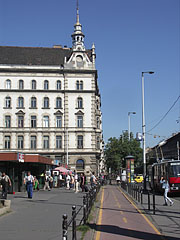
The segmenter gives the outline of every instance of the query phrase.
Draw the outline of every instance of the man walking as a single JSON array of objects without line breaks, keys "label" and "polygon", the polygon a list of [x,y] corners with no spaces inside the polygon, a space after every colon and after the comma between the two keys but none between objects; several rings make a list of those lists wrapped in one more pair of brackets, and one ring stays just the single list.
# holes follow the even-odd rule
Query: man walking
[{"label": "man walking", "polygon": [[6,173],[4,172],[3,171],[2,176],[0,183],[2,186],[2,197],[3,199],[7,199],[8,187],[11,186],[11,181],[8,175],[4,174]]},{"label": "man walking", "polygon": [[32,199],[33,193],[34,178],[31,174],[30,170],[29,172],[28,170],[28,174],[24,179],[24,184],[26,184],[27,191],[28,197],[28,198]]}]

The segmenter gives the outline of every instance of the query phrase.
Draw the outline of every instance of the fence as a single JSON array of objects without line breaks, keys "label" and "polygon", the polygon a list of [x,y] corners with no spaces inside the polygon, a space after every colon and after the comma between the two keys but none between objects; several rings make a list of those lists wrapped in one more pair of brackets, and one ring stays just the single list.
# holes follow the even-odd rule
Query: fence
[{"label": "fence", "polygon": [[151,208],[151,200],[152,198],[153,213],[155,216],[155,192],[153,191],[147,190],[145,193],[142,186],[141,187],[137,185],[132,183],[128,183],[122,182],[121,184],[121,188],[122,188],[134,199],[142,204],[143,204],[143,196],[146,195],[147,195],[148,209],[150,212]]},{"label": "fence", "polygon": [[77,240],[76,229],[76,218],[83,207],[83,217],[81,220],[79,225],[84,224],[84,225],[86,224],[90,213],[93,205],[95,201],[97,195],[100,189],[100,185],[101,186],[99,183],[94,186],[90,188],[89,192],[86,193],[83,197],[83,206],[80,207],[78,211],[76,211],[76,206],[72,206],[72,216],[70,220],[68,222],[68,218],[67,214],[64,214],[63,216],[62,229],[63,229],[62,234],[62,238],[63,240],[67,240],[68,238],[68,229],[71,225],[72,227],[72,240]]}]

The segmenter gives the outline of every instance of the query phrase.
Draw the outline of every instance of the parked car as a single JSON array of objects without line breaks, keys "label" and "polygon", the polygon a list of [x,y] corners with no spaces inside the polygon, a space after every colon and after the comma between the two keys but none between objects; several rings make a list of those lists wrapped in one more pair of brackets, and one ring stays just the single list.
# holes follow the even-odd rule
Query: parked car
[{"label": "parked car", "polygon": [[137,183],[142,183],[143,181],[144,180],[142,175],[139,175],[135,177],[134,181]]}]

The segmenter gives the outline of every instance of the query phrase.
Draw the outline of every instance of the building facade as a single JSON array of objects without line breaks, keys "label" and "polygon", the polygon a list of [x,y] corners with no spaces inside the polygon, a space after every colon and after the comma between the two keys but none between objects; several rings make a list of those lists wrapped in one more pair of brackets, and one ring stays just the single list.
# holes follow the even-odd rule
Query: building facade
[{"label": "building facade", "polygon": [[102,124],[101,99],[97,79],[97,71],[95,65],[95,60],[96,56],[94,43],[92,49],[86,50],[84,44],[84,35],[82,32],[82,27],[79,21],[79,12],[77,7],[77,17],[72,36],[72,48],[57,46],[50,48],[14,47],[0,46],[0,108],[1,112],[0,117],[0,152],[12,151],[21,152],[25,154],[39,154],[54,159],[56,165],[68,165],[68,167],[79,172],[83,172],[88,175],[93,171],[100,173],[103,168],[103,147]]}]

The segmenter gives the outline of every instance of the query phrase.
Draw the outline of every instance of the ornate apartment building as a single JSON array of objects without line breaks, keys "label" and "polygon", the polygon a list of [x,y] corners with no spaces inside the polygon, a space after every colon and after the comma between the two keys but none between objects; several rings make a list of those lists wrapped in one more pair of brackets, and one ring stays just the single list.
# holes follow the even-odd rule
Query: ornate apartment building
[{"label": "ornate apartment building", "polygon": [[57,46],[52,48],[18,47],[13,47],[1,46],[0,51],[0,152],[13,151],[28,154],[38,154],[52,158],[57,165],[63,164],[67,164],[72,170],[83,171],[88,175],[93,171],[99,173],[103,165],[103,148],[102,125],[101,102],[97,79],[97,71],[95,67],[95,60],[96,56],[94,43],[91,50],[86,50],[84,44],[84,35],[82,32],[82,27],[79,21],[79,13],[77,7],[77,17],[72,36],[72,48]]}]

